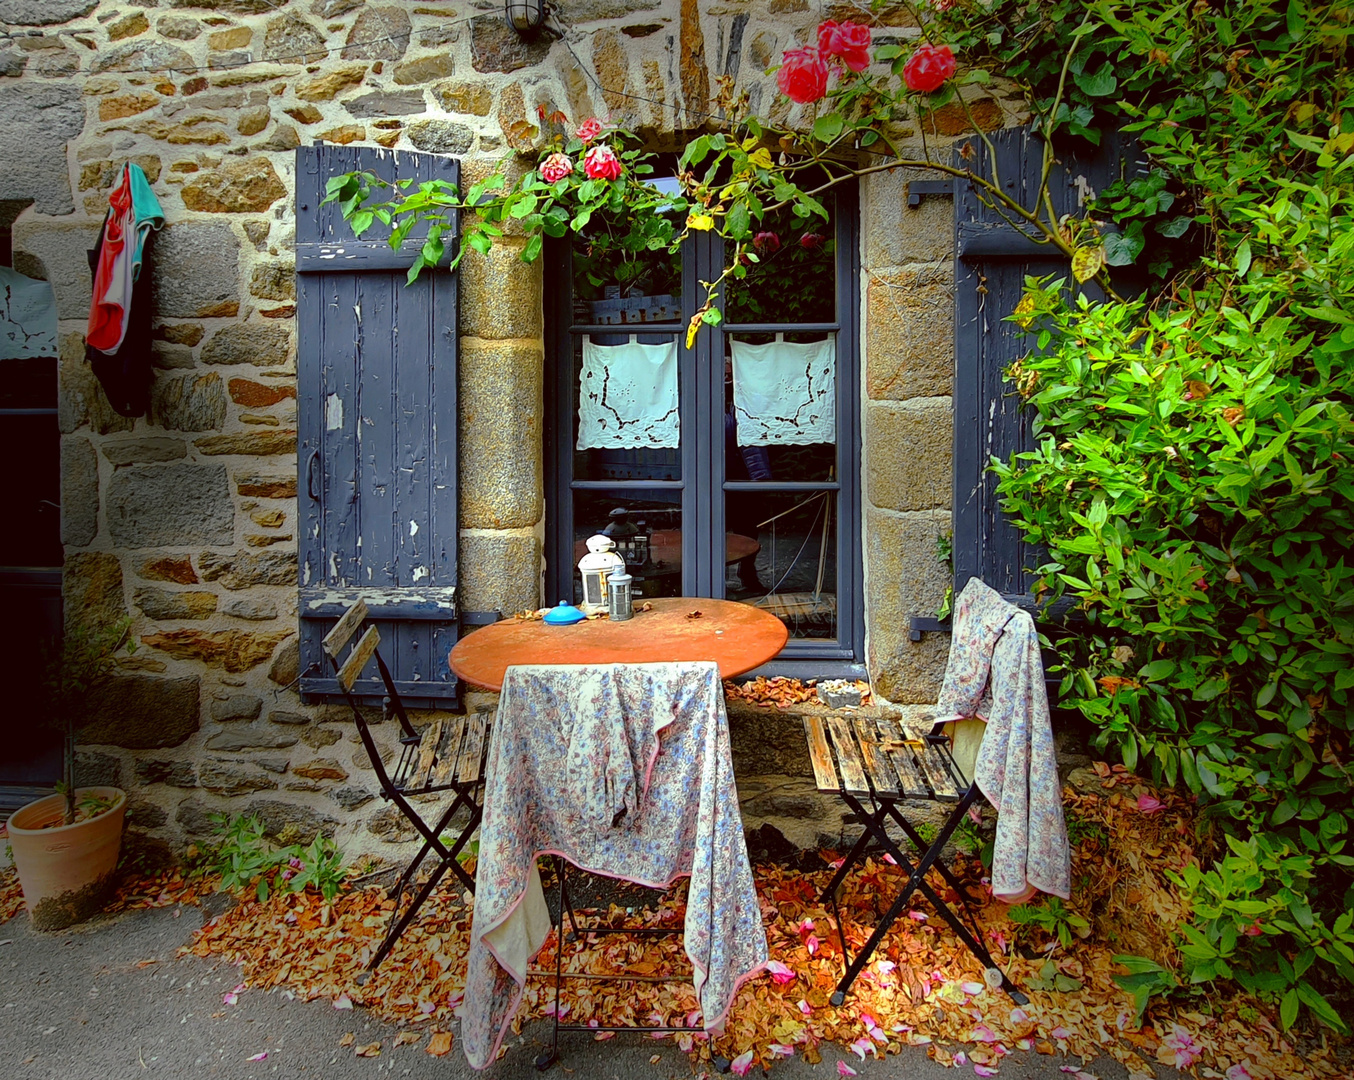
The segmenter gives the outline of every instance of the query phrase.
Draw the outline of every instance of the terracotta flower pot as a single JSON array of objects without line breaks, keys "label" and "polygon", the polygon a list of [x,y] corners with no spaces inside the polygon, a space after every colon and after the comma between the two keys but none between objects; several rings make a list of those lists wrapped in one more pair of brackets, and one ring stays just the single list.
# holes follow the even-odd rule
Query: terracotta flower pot
[{"label": "terracotta flower pot", "polygon": [[126,794],[116,787],[77,788],[76,797],[88,793],[113,802],[112,808],[95,818],[68,825],[50,825],[61,820],[64,812],[64,796],[52,795],[31,803],[16,811],[8,821],[9,842],[26,903],[34,925],[38,930],[59,930],[89,918],[101,909],[118,860],[126,807]]}]

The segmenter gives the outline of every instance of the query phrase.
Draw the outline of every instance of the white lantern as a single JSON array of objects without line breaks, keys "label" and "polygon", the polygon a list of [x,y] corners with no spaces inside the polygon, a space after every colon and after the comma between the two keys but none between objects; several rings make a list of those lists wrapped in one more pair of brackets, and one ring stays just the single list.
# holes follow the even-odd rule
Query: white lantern
[{"label": "white lantern", "polygon": [[624,559],[615,552],[615,544],[611,538],[600,534],[593,536],[586,541],[588,551],[577,565],[582,579],[583,598],[580,607],[589,615],[607,611],[607,577],[617,569],[624,570]]}]

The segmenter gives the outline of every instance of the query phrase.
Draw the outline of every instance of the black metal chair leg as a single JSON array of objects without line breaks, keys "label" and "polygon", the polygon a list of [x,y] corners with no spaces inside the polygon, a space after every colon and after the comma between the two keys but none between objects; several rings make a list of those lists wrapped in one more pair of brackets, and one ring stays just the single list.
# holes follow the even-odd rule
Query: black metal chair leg
[{"label": "black metal chair leg", "polygon": [[559,1009],[562,983],[563,925],[563,917],[566,901],[564,867],[564,861],[558,856],[553,856],[559,886],[558,907],[553,926],[556,934],[556,971],[552,1035],[550,1048],[537,1056],[534,1063],[535,1067],[538,1071],[544,1071],[551,1067],[558,1059],[559,1028],[560,1024]]},{"label": "black metal chair leg", "polygon": [[856,862],[860,859],[871,835],[871,831],[867,826],[864,830],[828,885],[824,889],[820,895],[819,903],[825,903],[828,897],[836,891],[844,881]]},{"label": "black metal chair leg", "polygon": [[448,868],[447,863],[440,863],[415,897],[403,915],[387,932],[386,936],[374,957],[368,964],[367,971],[372,972],[382,962],[438,883]]}]

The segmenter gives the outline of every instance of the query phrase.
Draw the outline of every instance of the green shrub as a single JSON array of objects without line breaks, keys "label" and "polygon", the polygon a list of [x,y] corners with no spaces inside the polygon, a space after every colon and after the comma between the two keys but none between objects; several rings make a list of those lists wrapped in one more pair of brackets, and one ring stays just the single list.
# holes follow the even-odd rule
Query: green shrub
[{"label": "green shrub", "polygon": [[309,845],[274,846],[265,837],[263,824],[257,816],[217,814],[213,816],[219,838],[215,858],[216,869],[221,875],[221,891],[241,891],[252,887],[258,900],[266,900],[270,894],[284,888],[296,894],[313,886],[328,904],[336,898],[347,876],[341,852],[334,843],[319,833]]}]

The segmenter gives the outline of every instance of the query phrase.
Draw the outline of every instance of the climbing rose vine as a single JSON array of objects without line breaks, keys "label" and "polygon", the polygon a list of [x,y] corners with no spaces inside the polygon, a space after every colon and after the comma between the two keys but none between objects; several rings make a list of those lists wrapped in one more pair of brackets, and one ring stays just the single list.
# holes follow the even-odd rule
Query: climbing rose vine
[{"label": "climbing rose vine", "polygon": [[820,25],[818,32],[818,49],[822,57],[839,59],[846,67],[855,72],[861,72],[870,65],[871,32],[869,27],[849,22],[838,23],[833,20],[828,20]]},{"label": "climbing rose vine", "polygon": [[574,170],[573,164],[570,158],[562,153],[556,152],[547,157],[540,167],[540,175],[546,182],[552,184],[569,176]]},{"label": "climbing rose vine", "polygon": [[823,98],[827,90],[828,66],[813,47],[785,51],[782,65],[777,75],[777,83],[782,93],[798,104],[808,104],[816,102]]},{"label": "climbing rose vine", "polygon": [[904,66],[903,71],[904,82],[909,89],[917,92],[930,93],[937,91],[956,71],[956,61],[948,45],[935,46],[924,44],[919,46]]},{"label": "climbing rose vine", "polygon": [[614,150],[604,144],[593,147],[588,151],[584,161],[584,172],[590,180],[616,180],[622,175],[623,167]]}]

